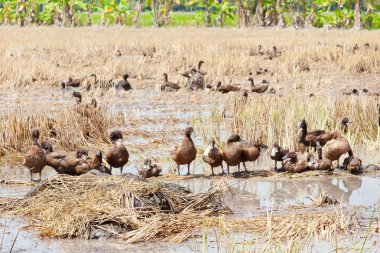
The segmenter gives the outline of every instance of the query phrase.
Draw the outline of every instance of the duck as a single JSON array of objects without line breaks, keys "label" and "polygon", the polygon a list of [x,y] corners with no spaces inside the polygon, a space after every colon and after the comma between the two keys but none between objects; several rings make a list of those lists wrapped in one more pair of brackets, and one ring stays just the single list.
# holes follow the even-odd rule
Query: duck
[{"label": "duck", "polygon": [[123,80],[119,81],[116,86],[115,85],[116,90],[122,90],[127,91],[132,90],[132,87],[129,81],[128,80],[129,76],[128,74],[124,74],[123,76]]},{"label": "duck", "polygon": [[348,91],[344,92],[343,91],[343,95],[349,96],[352,95],[359,95],[359,93],[357,89],[354,89],[351,91],[346,92]]},{"label": "duck", "polygon": [[358,158],[353,156],[348,156],[350,157],[345,158],[343,164],[343,168],[353,174],[361,173],[363,170],[362,166],[362,162],[361,159]]},{"label": "duck", "polygon": [[252,142],[244,144],[243,145],[242,158],[242,162],[245,169],[247,171],[245,162],[253,162],[257,160],[259,158],[260,154],[262,148],[267,149],[268,147],[268,146],[258,141],[254,141],[256,142]]},{"label": "duck", "polygon": [[85,159],[87,160],[80,159],[76,159],[70,162],[70,164],[72,167],[74,174],[75,175],[81,175],[91,171],[92,170],[98,170],[105,167],[102,166],[102,152],[99,150],[97,150],[94,158],[92,159]]},{"label": "duck", "polygon": [[161,84],[160,89],[162,91],[176,91],[180,89],[181,88],[178,84],[178,83],[169,82],[168,79],[168,75],[167,73],[163,73],[164,78],[164,82]]},{"label": "duck", "polygon": [[343,117],[345,118],[342,118],[340,125],[340,130],[344,132],[342,133],[345,133],[345,135],[348,131],[348,124],[353,122],[347,117]]},{"label": "duck", "polygon": [[177,144],[170,149],[170,155],[172,159],[177,165],[177,172],[179,176],[180,174],[180,165],[186,165],[187,163],[188,170],[187,175],[190,175],[190,164],[195,160],[197,152],[197,150],[191,137],[191,136],[194,132],[193,127],[189,127],[185,129],[184,134],[184,138],[182,142]]},{"label": "duck", "polygon": [[61,84],[61,88],[64,89],[68,87],[75,88],[76,88],[80,87],[82,80],[83,79],[72,79],[70,76],[67,83],[63,82]]},{"label": "duck", "polygon": [[89,117],[89,116],[94,114],[97,110],[97,102],[95,98],[92,98],[90,104],[85,104],[87,105],[82,104],[82,96],[80,92],[76,91],[74,91],[72,95],[76,98],[76,102],[75,111],[79,114],[85,117]]},{"label": "duck", "polygon": [[247,80],[250,81],[251,85],[251,92],[259,93],[263,93],[268,90],[269,85],[267,84],[256,85],[255,87],[254,82],[254,81],[252,77],[251,77]]},{"label": "duck", "polygon": [[58,171],[61,165],[62,158],[63,159],[67,158],[67,154],[62,154],[58,152],[54,152],[53,149],[53,145],[50,143],[46,141],[42,141],[41,144],[41,148],[44,150],[46,158],[47,166],[49,166],[53,168],[54,170]]},{"label": "duck", "polygon": [[222,93],[226,93],[231,92],[240,91],[241,88],[235,85],[230,84],[226,85],[222,85],[220,81],[218,81],[217,85],[215,90],[218,91]]},{"label": "duck", "polygon": [[110,169],[115,168],[120,168],[120,174],[122,174],[124,165],[127,164],[129,158],[129,154],[127,149],[122,142],[123,136],[122,137],[122,132],[119,130],[115,130],[110,133],[110,137],[112,145],[113,145],[106,155],[106,162],[110,165]]},{"label": "duck", "polygon": [[140,176],[144,177],[142,178],[158,177],[162,169],[155,164],[152,164],[152,162],[150,158],[146,158],[148,159],[145,159],[143,168],[139,169],[138,171]]},{"label": "duck", "polygon": [[311,170],[322,170],[329,171],[333,170],[332,163],[331,161],[327,159],[323,159],[321,155],[319,155],[319,159],[317,160],[315,160],[314,156],[312,153],[308,153],[307,158],[308,165]]},{"label": "duck", "polygon": [[240,163],[242,162],[243,156],[243,148],[242,144],[244,143],[240,136],[236,134],[232,134],[228,139],[226,148],[223,151],[224,161],[226,162],[227,166],[227,173],[229,176],[230,172],[229,167],[232,166],[238,166],[238,172],[240,172]]},{"label": "duck", "polygon": [[30,181],[34,181],[33,178],[33,173],[35,173],[39,174],[39,180],[37,181],[41,181],[41,173],[43,169],[47,164],[47,162],[45,154],[39,142],[38,142],[40,134],[39,129],[34,129],[32,132],[32,146],[26,154],[25,153],[23,164],[26,168],[28,168],[30,175]]},{"label": "duck", "polygon": [[288,149],[284,149],[280,146],[279,145],[277,141],[275,141],[273,145],[272,152],[271,150],[270,158],[275,161],[275,165],[274,170],[277,171],[277,162],[281,162],[283,168],[284,163],[283,162],[283,157],[285,157],[289,151]]},{"label": "duck", "polygon": [[[337,167],[339,167],[339,158],[344,154],[348,152],[349,156],[353,156],[353,152],[350,145],[348,140],[345,137],[341,136],[337,138],[329,140],[322,148],[322,151],[323,157],[332,161],[337,161]],[[319,149],[321,148],[321,144],[317,143]]]},{"label": "duck", "polygon": [[300,125],[299,138],[298,142],[303,144],[304,145],[308,148],[310,146],[315,148],[316,149],[318,143],[322,146],[323,146],[330,140],[338,137],[342,135],[337,131],[331,131],[319,130],[307,131],[307,124],[305,119],[303,119]]},{"label": "duck", "polygon": [[221,166],[222,170],[222,173],[224,173],[223,164],[224,154],[223,156],[223,151],[215,147],[215,140],[212,138],[209,139],[208,145],[203,154],[202,159],[204,162],[210,165],[212,174],[210,175],[214,176],[214,168],[217,167]]},{"label": "duck", "polygon": [[305,171],[309,170],[308,161],[300,154],[296,152],[292,151],[293,152],[289,152],[284,158],[283,156],[284,163],[283,167],[284,171],[294,173],[301,173]]}]

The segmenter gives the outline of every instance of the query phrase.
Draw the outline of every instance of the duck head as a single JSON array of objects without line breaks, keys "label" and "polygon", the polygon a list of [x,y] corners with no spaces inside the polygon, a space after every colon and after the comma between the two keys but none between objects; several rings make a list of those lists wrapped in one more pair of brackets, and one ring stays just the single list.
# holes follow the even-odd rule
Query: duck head
[{"label": "duck head", "polygon": [[87,159],[88,155],[88,151],[83,149],[78,149],[76,152],[76,156],[74,156],[78,159],[83,158],[85,160]]},{"label": "duck head", "polygon": [[249,76],[248,81],[250,81],[251,86],[254,86],[254,81],[252,77],[250,77]]},{"label": "duck head", "polygon": [[344,133],[347,133],[348,129],[348,124],[353,122],[347,117],[344,117],[341,122],[341,129],[343,129]]},{"label": "duck head", "polygon": [[102,152],[99,150],[97,150],[95,155],[97,159],[101,162],[102,162]]},{"label": "duck head", "polygon": [[200,60],[198,64],[198,70],[200,70],[200,69],[202,65],[202,64],[206,63],[202,60]]},{"label": "duck head", "polygon": [[34,139],[38,140],[40,135],[39,129],[36,128],[32,130],[32,138],[34,141]]},{"label": "duck head", "polygon": [[72,95],[76,98],[76,100],[77,104],[78,104],[82,102],[82,96],[80,92],[74,91]]},{"label": "duck head", "polygon": [[241,143],[243,142],[240,136],[236,134],[232,134],[229,138],[228,137],[227,144],[230,144],[236,142],[241,142]]},{"label": "duck head", "polygon": [[112,142],[121,141],[123,137],[122,134],[123,133],[119,130],[113,130],[110,134],[111,143]]},{"label": "duck head", "polygon": [[267,149],[268,147],[268,146],[258,141],[255,141],[253,145],[260,150],[262,149],[260,148]]},{"label": "duck head", "polygon": [[40,143],[42,149],[46,151],[51,153],[52,151],[53,153],[53,145],[50,143],[46,141],[42,141],[41,144]]},{"label": "duck head", "polygon": [[66,87],[66,86],[65,82],[61,82],[61,89],[65,89]]},{"label": "duck head", "polygon": [[123,77],[124,80],[126,80],[130,77],[129,76],[128,74],[124,74]]},{"label": "duck head", "polygon": [[297,161],[297,154],[294,152],[290,152],[286,154],[282,159],[284,161],[288,161],[289,159],[292,163],[296,163]]},{"label": "duck head", "polygon": [[273,147],[271,151],[271,156],[274,156],[272,157],[276,156],[277,152],[278,154],[280,150],[280,147],[277,141],[275,141],[273,145]]},{"label": "duck head", "polygon": [[191,135],[194,134],[194,129],[191,127],[189,127],[185,129],[185,136],[189,138],[191,138]]}]

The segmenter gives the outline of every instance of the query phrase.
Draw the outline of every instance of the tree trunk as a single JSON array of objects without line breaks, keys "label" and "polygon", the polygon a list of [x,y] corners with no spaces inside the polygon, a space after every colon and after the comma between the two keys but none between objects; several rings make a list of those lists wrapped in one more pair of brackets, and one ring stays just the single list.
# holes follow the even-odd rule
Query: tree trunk
[{"label": "tree trunk", "polygon": [[355,20],[354,29],[362,29],[361,12],[360,0],[356,0],[354,16]]},{"label": "tree trunk", "polygon": [[68,18],[70,23],[71,27],[74,27],[75,23],[74,6],[74,2],[72,1],[70,1],[69,8]]},{"label": "tree trunk", "polygon": [[62,14],[60,15],[62,15],[62,19],[61,26],[65,26],[66,20],[67,7],[66,0],[62,0],[63,4],[62,10]]},{"label": "tree trunk", "polygon": [[141,0],[138,0],[137,4],[136,2],[136,8],[135,6],[136,12],[136,14],[133,20],[134,24],[135,23],[139,22],[142,10],[142,7]]},{"label": "tree trunk", "polygon": [[154,24],[155,27],[160,27],[159,16],[159,11],[158,4],[157,0],[152,0],[151,5],[152,5],[151,7],[153,12]]},{"label": "tree trunk", "polygon": [[90,26],[91,26],[92,22],[91,17],[92,15],[93,1],[94,0],[90,0],[87,6],[87,19],[85,25]]},{"label": "tree trunk", "polygon": [[282,0],[278,0],[277,3],[277,5],[279,9],[279,13],[277,27],[280,28],[284,28],[286,26],[285,21],[283,15],[283,5]]},{"label": "tree trunk", "polygon": [[166,25],[170,24],[171,18],[171,14],[170,16],[173,6],[173,0],[169,0],[168,7],[167,5],[165,16],[165,23]]},{"label": "tree trunk", "polygon": [[218,22],[220,27],[223,27],[223,15],[222,11],[220,11],[218,17]]},{"label": "tree trunk", "polygon": [[20,10],[19,12],[20,8],[20,0],[16,0],[16,23],[20,25],[20,19],[21,21],[20,16]]},{"label": "tree trunk", "polygon": [[251,0],[247,0],[247,4],[246,17],[247,26],[249,26],[251,23],[251,19],[253,11],[251,8]]},{"label": "tree trunk", "polygon": [[205,23],[206,27],[210,27],[211,25],[211,17],[209,7],[209,0],[205,0],[205,10],[206,8]]},{"label": "tree trunk", "polygon": [[306,0],[302,0],[302,24],[303,28],[305,26],[306,16]]},{"label": "tree trunk", "polygon": [[262,6],[262,0],[258,0],[256,10],[256,15],[255,13],[256,17],[256,26],[263,26],[264,24],[264,12]]},{"label": "tree trunk", "polygon": [[237,10],[238,18],[238,28],[240,28],[244,26],[245,22],[245,17],[244,10],[242,2],[242,0],[237,0],[238,6],[238,12]]},{"label": "tree trunk", "polygon": [[311,2],[311,9],[308,16],[307,16],[305,24],[305,27],[312,27],[314,23],[315,17],[316,6],[313,4],[313,0]]},{"label": "tree trunk", "polygon": [[277,5],[278,4],[276,0],[273,0],[272,2],[273,10],[272,25],[277,25],[278,21],[278,18]]}]

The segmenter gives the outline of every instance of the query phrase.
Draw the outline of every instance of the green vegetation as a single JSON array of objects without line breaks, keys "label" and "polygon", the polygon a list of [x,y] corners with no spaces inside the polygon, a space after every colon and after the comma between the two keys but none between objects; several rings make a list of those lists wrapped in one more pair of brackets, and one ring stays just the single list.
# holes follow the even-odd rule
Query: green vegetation
[{"label": "green vegetation", "polygon": [[307,27],[311,26],[318,27],[326,26],[340,28],[359,28],[375,29],[380,28],[380,5],[379,0],[303,0],[299,1],[289,0],[221,0],[217,1],[211,0],[131,0],[0,0],[0,23],[8,25],[17,24],[22,26],[27,25],[48,25],[71,26],[99,25],[154,26],[192,26],[243,27],[256,26],[267,27],[276,26],[281,28],[286,26]]}]

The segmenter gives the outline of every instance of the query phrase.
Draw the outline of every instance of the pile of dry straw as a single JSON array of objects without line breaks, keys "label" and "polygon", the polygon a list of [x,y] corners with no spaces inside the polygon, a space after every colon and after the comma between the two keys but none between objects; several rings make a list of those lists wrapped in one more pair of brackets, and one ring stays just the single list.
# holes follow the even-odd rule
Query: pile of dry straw
[{"label": "pile of dry straw", "polygon": [[11,215],[20,215],[25,217],[39,232],[42,237],[69,238],[86,238],[86,239],[111,236],[124,239],[130,243],[149,240],[160,239],[167,241],[182,241],[192,234],[195,227],[200,227],[203,218],[224,213],[231,213],[228,207],[224,205],[221,197],[223,193],[229,186],[226,182],[222,181],[203,192],[193,194],[187,190],[174,184],[162,183],[155,181],[146,182],[133,177],[123,176],[118,177],[110,176],[101,176],[86,175],[78,177],[63,175],[58,175],[45,181],[23,199],[17,200],[0,201],[0,212]]}]

